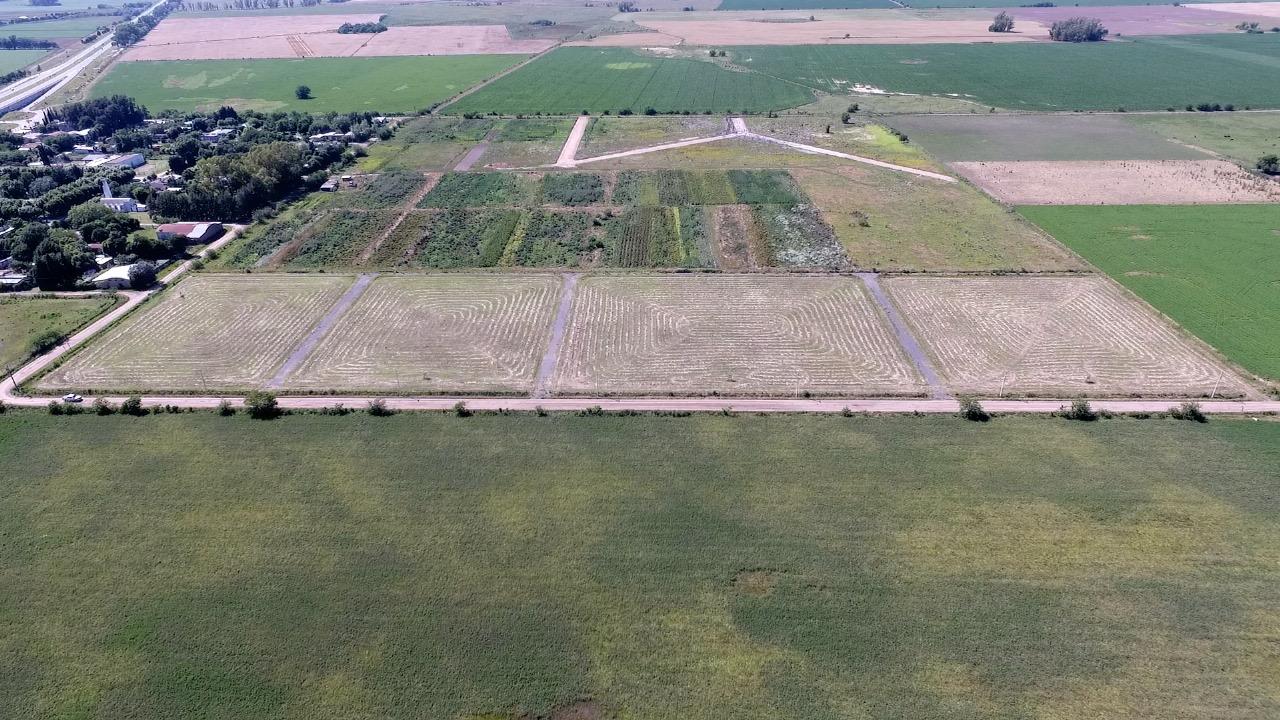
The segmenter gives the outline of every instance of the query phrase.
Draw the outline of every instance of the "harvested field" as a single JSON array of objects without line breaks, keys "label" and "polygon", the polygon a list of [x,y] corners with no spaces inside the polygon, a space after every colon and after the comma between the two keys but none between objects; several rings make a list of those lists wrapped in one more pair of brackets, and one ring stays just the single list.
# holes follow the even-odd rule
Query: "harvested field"
[{"label": "harvested field", "polygon": [[886,320],[858,280],[846,277],[718,276],[587,277],[580,281],[553,385],[556,392],[571,394],[702,394],[713,393],[790,395],[804,393],[885,395],[921,393],[921,380],[899,346]]},{"label": "harvested field", "polygon": [[266,282],[260,276],[222,275],[197,275],[186,279],[78,353],[38,382],[38,388],[49,390],[112,391],[164,391],[244,389],[264,386],[288,355],[352,282],[350,277],[315,275],[274,276]]},{"label": "harvested field", "polygon": [[1239,377],[1200,346],[1105,279],[1098,277],[993,277],[983,278],[895,277],[882,281],[908,324],[931,357],[945,384],[954,392],[993,396],[999,394],[1046,396],[1209,396],[1241,396],[1249,388]]},{"label": "harvested field", "polygon": [[[1236,25],[1244,18],[1219,10],[1222,5],[1196,7],[1187,5],[1176,6],[1172,4],[1137,4],[1115,7],[1093,7],[1083,11],[1073,6],[1047,7],[1019,7],[1008,11],[1014,18],[1018,29],[1025,22],[1035,22],[1047,28],[1057,21],[1082,15],[1100,19],[1112,37],[1151,35],[1163,36],[1233,32]],[[1264,16],[1251,19],[1264,20]]]},{"label": "harvested field", "polygon": [[809,22],[804,16],[792,21],[773,21],[726,19],[706,20],[654,20],[640,17],[637,22],[664,35],[680,38],[684,44],[700,46],[749,45],[898,44],[937,43],[991,43],[1025,42],[1047,38],[1048,28],[1029,21],[1019,24],[1017,33],[992,33],[987,30],[991,20],[931,20],[908,18],[897,20],[864,19],[856,20],[832,19]]},{"label": "harvested field", "polygon": [[475,393],[531,391],[539,362],[547,342],[562,280],[553,276],[524,276],[516,277],[438,275],[377,278],[283,386],[288,390],[395,391]]},{"label": "harvested field", "polygon": [[950,164],[959,173],[998,199],[1008,204],[1035,205],[1069,204],[1086,205],[1237,203],[1280,202],[1280,183],[1245,172],[1235,164],[1218,160],[1193,161],[1126,161],[984,162],[959,162]]},{"label": "harvested field", "polygon": [[512,39],[505,25],[392,27],[381,33],[339,34],[336,29],[343,23],[377,22],[378,15],[312,15],[295,17],[263,17],[247,23],[241,18],[167,18],[141,41],[122,56],[122,60],[143,61],[223,59],[333,57],[376,57],[421,55],[534,54],[550,48],[555,41],[544,39]]},{"label": "harvested field", "polygon": [[1244,15],[1252,19],[1263,19],[1267,18],[1280,19],[1280,2],[1225,2],[1223,3],[1210,3],[1190,4],[1184,7],[1188,9],[1226,13],[1234,15]]},{"label": "harvested field", "polygon": [[847,166],[828,170],[796,169],[793,175],[833,229],[854,267],[867,269],[913,271],[1048,271],[1082,269],[1083,264],[1060,246],[974,188],[964,183],[942,183],[870,167]]},{"label": "harvested field", "polygon": [[603,35],[584,40],[575,40],[564,44],[568,46],[599,47],[637,47],[641,48],[654,47],[666,47],[676,45],[681,42],[681,38],[657,32],[626,32],[617,34]]},{"label": "harvested field", "polygon": [[966,161],[1048,161],[1166,160],[1208,159],[1206,154],[1189,147],[1169,141],[1143,127],[1142,119],[1153,117],[1163,121],[1164,116],[1136,115],[1129,117],[1114,115],[1019,115],[1011,114],[947,115],[899,115],[889,120],[893,127],[908,134],[913,144],[923,146],[931,155],[945,162]]}]

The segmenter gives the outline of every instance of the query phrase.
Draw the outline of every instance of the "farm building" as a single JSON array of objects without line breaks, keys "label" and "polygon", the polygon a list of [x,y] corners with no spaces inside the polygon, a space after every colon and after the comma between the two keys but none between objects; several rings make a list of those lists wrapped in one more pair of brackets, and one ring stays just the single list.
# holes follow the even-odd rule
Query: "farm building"
[{"label": "farm building", "polygon": [[163,224],[157,227],[157,237],[161,240],[168,240],[175,237],[185,237],[187,245],[208,243],[220,236],[224,229],[221,223],[214,222],[206,223],[171,223]]},{"label": "farm building", "polygon": [[125,213],[146,211],[146,205],[139,203],[132,198],[126,197],[113,197],[111,193],[111,189],[107,179],[102,179],[102,196],[99,200],[102,204],[115,212]]},{"label": "farm building", "polygon": [[129,274],[132,265],[122,265],[108,268],[94,276],[91,281],[97,289],[110,290],[129,289],[131,285]]}]

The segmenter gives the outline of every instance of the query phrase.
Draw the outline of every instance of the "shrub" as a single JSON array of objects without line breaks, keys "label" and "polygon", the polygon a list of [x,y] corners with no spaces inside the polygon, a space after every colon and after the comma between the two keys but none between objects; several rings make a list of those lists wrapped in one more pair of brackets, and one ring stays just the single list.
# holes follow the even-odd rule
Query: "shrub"
[{"label": "shrub", "polygon": [[98,396],[93,403],[92,406],[96,414],[100,416],[103,416],[115,414],[118,410],[113,405],[104,398]]},{"label": "shrub", "polygon": [[276,418],[281,414],[276,397],[273,393],[262,391],[252,391],[245,397],[245,405],[251,418],[264,420]]},{"label": "shrub", "polygon": [[1011,32],[1014,27],[1014,20],[1007,12],[1001,11],[995,17],[989,27],[989,31],[995,33],[1004,33]]},{"label": "shrub", "polygon": [[1086,421],[1093,421],[1097,419],[1098,415],[1091,406],[1087,399],[1079,398],[1072,401],[1071,407],[1063,413],[1063,417],[1073,420]]},{"label": "shrub", "polygon": [[43,355],[56,347],[64,339],[64,335],[54,330],[46,330],[35,337],[31,342],[29,346],[29,353],[32,355]]},{"label": "shrub", "polygon": [[1191,421],[1202,423],[1208,422],[1208,417],[1204,414],[1200,405],[1194,402],[1185,402],[1170,411],[1170,416],[1176,419]]},{"label": "shrub", "polygon": [[535,406],[535,414],[539,417],[544,417],[548,416],[548,412],[543,407],[539,405],[540,406]]},{"label": "shrub", "polygon": [[128,276],[130,283],[130,287],[137,289],[143,289],[148,288],[155,284],[156,280],[156,268],[152,263],[143,261],[133,264],[128,271]]},{"label": "shrub", "polygon": [[1262,172],[1269,175],[1280,175],[1280,156],[1272,154],[1260,157],[1256,164],[1257,169]]},{"label": "shrub", "polygon": [[53,399],[48,406],[48,411],[50,415],[64,415],[62,403]]},{"label": "shrub", "polygon": [[120,413],[132,416],[143,416],[147,414],[147,409],[142,406],[141,398],[137,396],[130,396],[124,400],[120,407]]},{"label": "shrub", "polygon": [[6,412],[7,408],[7,407],[4,402],[0,399],[0,414],[4,414]]},{"label": "shrub", "polygon": [[217,407],[217,413],[219,416],[226,417],[232,416],[236,414],[236,410],[229,400],[223,398]]},{"label": "shrub", "polygon": [[992,418],[978,400],[970,397],[960,397],[959,402],[960,408],[959,413],[961,417],[967,420],[979,422],[985,422]]},{"label": "shrub", "polygon": [[395,410],[387,407],[385,400],[378,398],[370,401],[367,411],[369,415],[377,417],[387,417],[395,414]]},{"label": "shrub", "polygon": [[1100,41],[1109,33],[1098,18],[1074,17],[1064,20],[1057,21],[1052,24],[1049,34],[1052,40],[1066,42],[1093,42]]},{"label": "shrub", "polygon": [[596,406],[591,406],[583,410],[579,411],[578,415],[583,417],[594,416],[602,416],[606,414],[601,406],[595,405]]},{"label": "shrub", "polygon": [[312,92],[310,87],[306,85],[298,85],[295,91],[296,98],[300,100],[307,100],[312,98]]},{"label": "shrub", "polygon": [[456,416],[462,418],[471,417],[473,414],[463,401],[458,401],[453,407],[453,411]]}]

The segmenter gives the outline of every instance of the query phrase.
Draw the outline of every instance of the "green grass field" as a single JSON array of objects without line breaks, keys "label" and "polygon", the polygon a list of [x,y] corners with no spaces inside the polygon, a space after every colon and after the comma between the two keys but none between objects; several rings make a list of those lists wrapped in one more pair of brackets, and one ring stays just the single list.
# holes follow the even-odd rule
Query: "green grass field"
[{"label": "green grass field", "polygon": [[50,53],[46,50],[0,50],[0,73],[9,73],[35,63]]},{"label": "green grass field", "polygon": [[41,39],[72,38],[82,38],[94,32],[98,27],[107,26],[120,18],[104,16],[92,16],[88,17],[16,24],[4,27],[4,36],[13,35],[26,38]]},{"label": "green grass field", "polygon": [[[228,60],[133,62],[117,63],[93,89],[93,96],[130,95],[153,112],[168,110],[190,111],[215,109],[222,105],[266,111],[293,110],[314,112],[349,111],[409,112],[429,107],[521,61],[522,55],[471,55],[463,56],[352,58],[313,58],[302,60]],[[305,101],[295,98],[296,86],[306,84],[313,90],[313,98]]]},{"label": "green grass field", "polygon": [[1161,110],[1206,102],[1258,107],[1280,107],[1280,84],[1273,81],[1280,64],[1280,35],[1223,34],[1170,37],[1126,38],[1124,42],[899,45],[763,46],[733,48],[730,57],[739,66],[830,92],[845,93],[850,83],[866,84],[889,91],[938,95],[955,94],[991,106],[1024,110]]},{"label": "green grass field", "polygon": [[104,297],[78,298],[21,298],[0,296],[0,373],[18,366],[28,357],[31,344],[36,337],[47,331],[69,334],[115,305],[117,299]]},{"label": "green grass field", "polygon": [[1176,321],[1250,371],[1274,381],[1280,380],[1280,215],[1280,205],[1209,206],[1092,206],[1022,207],[1018,211]]},{"label": "green grass field", "polygon": [[729,71],[709,62],[640,54],[625,48],[562,47],[446,108],[449,113],[475,112],[577,114],[584,110],[595,112],[629,110],[639,113],[651,107],[660,112],[710,110],[717,113],[791,108],[814,100],[812,93],[800,86],[762,75]]},{"label": "green grass field", "polygon": [[1006,418],[982,425],[950,418],[724,417],[665,418],[402,415],[390,418],[299,416],[266,423],[205,413],[134,418],[10,413],[0,417],[0,716],[15,718],[421,718],[513,720],[518,717],[669,719],[1186,718],[1188,708],[1219,708],[1233,719],[1260,720],[1280,714],[1278,594],[1280,423],[1222,420],[1208,423],[1117,420],[1091,424],[1041,418]]},{"label": "green grass field", "polygon": [[1125,118],[1130,123],[1179,143],[1202,148],[1220,154],[1252,167],[1261,156],[1280,153],[1280,113],[1197,112],[1165,115],[1132,115]]}]

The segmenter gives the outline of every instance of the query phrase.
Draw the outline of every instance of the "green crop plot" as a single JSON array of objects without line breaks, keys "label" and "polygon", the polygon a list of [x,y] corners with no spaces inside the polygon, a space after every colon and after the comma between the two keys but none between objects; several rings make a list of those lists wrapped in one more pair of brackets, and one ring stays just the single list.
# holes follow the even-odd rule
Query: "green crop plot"
[{"label": "green crop plot", "polygon": [[730,50],[733,61],[745,69],[776,76],[828,92],[845,94],[851,84],[863,84],[893,92],[960,96],[996,107],[1039,110],[1113,110],[1118,108],[1156,110],[1201,103],[1233,104],[1237,107],[1280,107],[1280,84],[1273,81],[1280,64],[1280,34],[1223,34],[1191,36],[1126,38],[1124,42],[885,45],[772,46],[741,47]]},{"label": "green crop plot", "polygon": [[399,235],[413,236],[415,250],[411,255],[410,264],[422,267],[439,268],[490,267],[498,264],[511,236],[520,220],[522,213],[517,210],[471,209],[450,209],[434,215],[416,213],[410,217],[417,221],[403,223],[393,234],[393,240]]},{"label": "green crop plot", "polygon": [[691,207],[637,207],[628,210],[610,220],[607,231],[608,241],[607,261],[609,265],[619,267],[715,267],[714,255],[706,231],[705,209]]},{"label": "green crop plot", "polygon": [[1274,381],[1280,380],[1280,258],[1280,205],[1240,205],[1232,206],[1153,206],[1023,207],[1020,212],[1177,322],[1250,371]]},{"label": "green crop plot", "polygon": [[1157,420],[1086,423],[1014,416],[981,425],[950,418],[478,416],[464,419],[424,413],[391,417],[298,415],[267,423],[204,413],[131,418],[10,413],[0,416],[0,530],[7,551],[0,553],[0,717],[108,717],[247,720],[304,717],[314,720],[531,717],[717,720],[1140,717],[1150,720],[1186,718],[1188,707],[1229,708],[1232,719],[1261,720],[1280,715],[1280,675],[1274,672],[1276,594],[1280,587],[1279,423],[1214,420],[1206,425]]},{"label": "green crop plot", "polygon": [[1207,149],[1252,167],[1260,157],[1280,153],[1280,113],[1198,112],[1154,115],[1129,115],[1124,120],[1181,144]]},{"label": "green crop plot", "polygon": [[422,175],[401,171],[392,171],[379,174],[366,185],[355,191],[341,191],[334,196],[334,205],[345,207],[371,209],[381,209],[393,207],[402,203],[410,198],[414,192],[423,186],[426,180]]},{"label": "green crop plot", "polygon": [[638,113],[652,107],[659,112],[686,111],[738,112],[788,108],[811,102],[815,95],[798,85],[756,73],[733,72],[710,62],[642,55],[627,49],[609,48],[563,47],[500,79],[446,108],[449,113],[475,112],[577,114],[584,110],[594,112],[629,110]]},{"label": "green crop plot", "polygon": [[[27,22],[11,25],[4,28],[4,36],[15,35],[20,37],[37,39],[82,38],[95,32],[99,27],[108,26],[113,22],[121,19],[116,17],[91,16],[87,17],[36,22]],[[64,9],[60,4],[58,10]]]},{"label": "green crop plot", "polygon": [[6,73],[21,69],[38,61],[50,53],[46,50],[0,50],[0,73]]},{"label": "green crop plot", "polygon": [[757,204],[793,205],[803,201],[803,194],[785,170],[659,170],[655,171],[624,171],[618,174],[613,197],[616,204],[655,206]]},{"label": "green crop plot", "polygon": [[444,176],[439,182],[424,198],[419,207],[428,208],[458,208],[497,205],[528,205],[540,202],[542,194],[540,178],[536,175],[507,173],[451,173]]},{"label": "green crop plot", "polygon": [[772,206],[752,206],[753,220],[762,233],[764,246],[763,264],[771,266],[836,270],[845,268],[849,262],[848,256],[831,227],[816,208],[808,206]]},{"label": "green crop plot", "polygon": [[600,175],[587,173],[552,173],[543,177],[543,194],[545,202],[571,206],[593,205],[603,201],[605,193],[604,183]]},{"label": "green crop plot", "polygon": [[549,212],[541,210],[534,210],[526,213],[516,227],[499,261],[500,265],[531,267],[561,267],[578,265],[586,254],[600,244],[593,234],[592,214],[578,212]]},{"label": "green crop plot", "polygon": [[[211,110],[223,105],[260,111],[293,110],[306,112],[353,111],[410,112],[420,110],[442,101],[522,60],[520,55],[457,55],[362,58],[334,58],[128,62],[117,63],[93,88],[94,96],[129,95],[153,112],[176,110],[185,112]],[[294,94],[298,85],[307,84],[314,92],[311,100],[298,100]]]},{"label": "green crop plot", "polygon": [[289,269],[313,269],[351,266],[363,250],[394,221],[395,213],[389,210],[367,211],[340,209],[325,214],[311,226],[303,230],[304,238],[295,251],[286,261],[285,267]]}]

